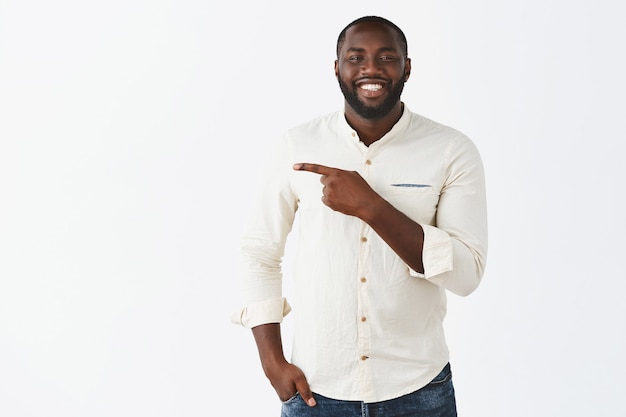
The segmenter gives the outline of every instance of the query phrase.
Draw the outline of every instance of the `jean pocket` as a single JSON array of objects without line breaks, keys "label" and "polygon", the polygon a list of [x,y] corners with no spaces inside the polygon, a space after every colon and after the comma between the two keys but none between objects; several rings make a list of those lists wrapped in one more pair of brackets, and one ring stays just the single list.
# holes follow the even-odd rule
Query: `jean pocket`
[{"label": "jean pocket", "polygon": [[444,384],[448,382],[452,379],[452,375],[451,371],[450,366],[448,363],[444,368],[428,385],[431,386],[439,385]]},{"label": "jean pocket", "polygon": [[297,391],[294,395],[287,400],[286,401],[282,401],[282,404],[287,404],[292,403],[301,397],[300,396],[300,395]]}]

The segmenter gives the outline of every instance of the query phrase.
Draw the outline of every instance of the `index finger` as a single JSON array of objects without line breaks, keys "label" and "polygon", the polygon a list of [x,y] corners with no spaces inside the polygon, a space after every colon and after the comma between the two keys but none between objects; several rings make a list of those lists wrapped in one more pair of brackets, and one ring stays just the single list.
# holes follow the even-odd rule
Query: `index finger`
[{"label": "index finger", "polygon": [[333,171],[337,169],[319,164],[305,163],[297,163],[293,165],[293,169],[301,171],[307,171],[323,175],[328,175]]}]

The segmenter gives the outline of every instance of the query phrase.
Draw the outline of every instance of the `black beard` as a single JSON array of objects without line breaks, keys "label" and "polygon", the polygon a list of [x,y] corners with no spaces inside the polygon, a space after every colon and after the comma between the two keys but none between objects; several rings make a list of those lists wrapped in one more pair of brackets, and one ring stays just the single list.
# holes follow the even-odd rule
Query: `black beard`
[{"label": "black beard", "polygon": [[355,111],[359,115],[365,119],[370,120],[377,120],[381,119],[389,114],[400,99],[405,84],[402,80],[398,83],[393,85],[389,95],[379,106],[369,106],[359,99],[358,95],[356,93],[357,86],[353,83],[351,90],[347,84],[342,81],[340,74],[338,74],[338,80],[340,88],[346,101]]}]

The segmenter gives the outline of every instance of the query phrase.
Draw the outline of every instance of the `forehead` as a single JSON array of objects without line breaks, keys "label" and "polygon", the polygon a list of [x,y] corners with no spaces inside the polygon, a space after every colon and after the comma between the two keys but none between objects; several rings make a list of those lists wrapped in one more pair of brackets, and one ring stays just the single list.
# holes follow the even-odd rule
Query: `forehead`
[{"label": "forehead", "polygon": [[401,51],[401,42],[398,34],[394,29],[381,23],[371,22],[363,22],[350,27],[346,32],[345,39],[341,47],[341,52],[353,49],[383,49]]}]

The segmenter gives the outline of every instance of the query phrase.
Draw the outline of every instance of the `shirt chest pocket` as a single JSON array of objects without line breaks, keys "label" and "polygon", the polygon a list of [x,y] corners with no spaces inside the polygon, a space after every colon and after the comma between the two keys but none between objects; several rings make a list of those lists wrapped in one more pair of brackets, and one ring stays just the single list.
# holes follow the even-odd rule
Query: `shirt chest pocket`
[{"label": "shirt chest pocket", "polygon": [[434,225],[436,212],[439,199],[439,189],[429,184],[411,183],[395,183],[384,186],[379,192],[387,201],[410,218],[418,223],[423,224]]}]

